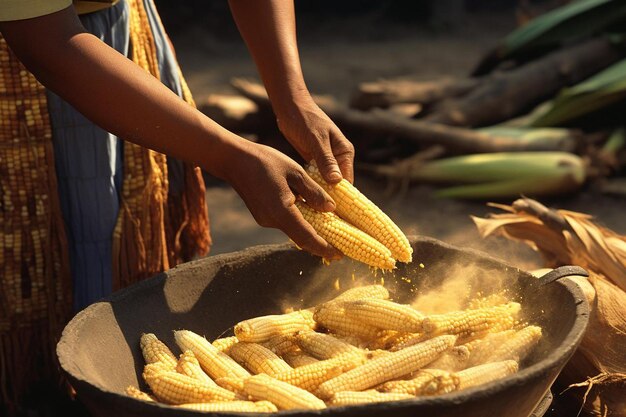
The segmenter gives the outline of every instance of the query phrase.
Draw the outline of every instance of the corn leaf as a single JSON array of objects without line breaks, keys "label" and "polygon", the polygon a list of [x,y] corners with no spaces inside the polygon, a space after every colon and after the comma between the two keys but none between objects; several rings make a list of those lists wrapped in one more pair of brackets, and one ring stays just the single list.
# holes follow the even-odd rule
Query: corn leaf
[{"label": "corn leaf", "polygon": [[534,120],[529,124],[536,127],[545,126],[558,126],[594,112],[605,109],[614,104],[623,102],[626,98],[626,58],[584,81],[570,88],[564,89],[554,101],[549,109]]}]

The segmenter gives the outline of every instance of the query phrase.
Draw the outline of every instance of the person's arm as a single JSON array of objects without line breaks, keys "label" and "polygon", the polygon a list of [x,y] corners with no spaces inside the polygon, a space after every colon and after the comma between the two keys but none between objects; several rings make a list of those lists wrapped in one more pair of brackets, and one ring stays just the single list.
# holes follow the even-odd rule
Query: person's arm
[{"label": "person's arm", "polygon": [[153,77],[91,34],[85,32],[73,8],[69,8],[42,17],[0,23],[0,30],[13,51],[42,84],[59,95],[92,121],[107,130],[127,140],[200,166],[212,174],[229,182],[241,196],[257,221],[262,226],[280,228],[300,246],[318,255],[330,258],[336,257],[338,252],[316,234],[294,205],[296,194],[303,196],[312,207],[325,212],[334,208],[334,202],[305,172],[297,163],[274,149],[250,142],[226,130],[186,103]]},{"label": "person's arm", "polygon": [[229,0],[230,7],[237,25],[255,61],[267,90],[281,131],[306,161],[315,160],[325,180],[332,183],[338,182],[343,176],[351,182],[353,178],[354,148],[337,127],[314,102],[305,84],[301,68],[297,45],[294,7],[293,0]]}]

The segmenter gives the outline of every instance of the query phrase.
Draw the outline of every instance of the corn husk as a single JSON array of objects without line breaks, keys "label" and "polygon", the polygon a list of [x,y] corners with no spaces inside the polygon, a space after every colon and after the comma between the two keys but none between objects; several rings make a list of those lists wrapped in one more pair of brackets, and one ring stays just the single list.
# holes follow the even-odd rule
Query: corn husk
[{"label": "corn husk", "polygon": [[507,213],[493,215],[487,219],[473,217],[481,236],[501,235],[511,239],[522,241],[541,253],[547,266],[552,267],[568,264],[578,264],[590,272],[589,282],[595,293],[581,284],[591,306],[591,313],[588,329],[578,350],[561,375],[579,395],[587,411],[595,415],[626,416],[626,307],[626,237],[594,223],[592,217],[585,214],[561,210],[551,210],[533,200],[525,198],[514,202],[512,206],[494,205]]}]

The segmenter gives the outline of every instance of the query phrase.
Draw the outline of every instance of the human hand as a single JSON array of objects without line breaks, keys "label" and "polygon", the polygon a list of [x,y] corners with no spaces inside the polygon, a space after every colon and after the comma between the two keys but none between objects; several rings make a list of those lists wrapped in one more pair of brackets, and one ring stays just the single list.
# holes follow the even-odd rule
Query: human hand
[{"label": "human hand", "polygon": [[302,196],[311,207],[319,211],[331,211],[335,209],[335,205],[331,197],[316,183],[309,177],[301,166],[281,152],[269,147],[242,140],[238,143],[237,148],[229,159],[231,163],[224,177],[238,193],[259,225],[282,230],[288,236],[301,248],[329,260],[341,258],[341,253],[318,235],[309,223],[305,221],[295,204],[297,196]]},{"label": "human hand", "polygon": [[343,178],[353,183],[353,171],[354,147],[335,124],[314,102],[307,94],[307,98],[300,100],[285,110],[277,112],[279,129],[286,138],[306,161],[315,161],[324,179],[329,183],[337,183]]}]

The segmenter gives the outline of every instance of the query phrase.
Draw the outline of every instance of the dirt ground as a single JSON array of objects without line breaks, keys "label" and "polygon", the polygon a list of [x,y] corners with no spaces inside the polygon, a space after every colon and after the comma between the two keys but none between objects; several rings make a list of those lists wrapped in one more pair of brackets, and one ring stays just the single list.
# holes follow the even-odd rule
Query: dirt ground
[{"label": "dirt ground", "polygon": [[[402,77],[429,79],[442,76],[461,76],[468,73],[481,55],[500,38],[515,26],[513,12],[494,14],[468,15],[463,26],[454,30],[441,30],[383,25],[373,30],[368,20],[322,22],[299,31],[301,58],[306,79],[311,91],[318,94],[331,94],[345,101],[357,83],[381,78]],[[358,174],[355,184],[396,221],[407,234],[421,234],[437,238],[452,244],[480,249],[523,268],[540,267],[540,259],[523,245],[498,238],[483,240],[478,235],[469,215],[483,216],[493,211],[482,202],[473,202],[435,199],[427,186],[414,186],[404,195],[388,195],[386,183]],[[240,39],[220,40],[196,27],[173,37],[178,56],[191,88],[198,100],[210,93],[229,93],[228,79],[236,76],[257,77],[254,65]],[[230,187],[213,185],[207,191],[214,241],[213,254],[235,251],[252,245],[281,242],[287,240],[281,232],[258,227],[243,203]],[[591,213],[603,224],[621,233],[626,233],[626,199],[603,195],[592,186],[575,195],[544,201],[549,206]]]}]

